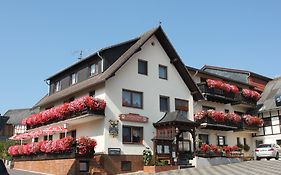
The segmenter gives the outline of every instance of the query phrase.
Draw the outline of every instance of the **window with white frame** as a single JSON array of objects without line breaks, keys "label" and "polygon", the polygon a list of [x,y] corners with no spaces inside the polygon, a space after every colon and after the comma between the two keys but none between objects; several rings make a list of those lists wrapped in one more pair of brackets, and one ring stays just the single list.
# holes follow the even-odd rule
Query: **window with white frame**
[{"label": "window with white frame", "polygon": [[97,64],[92,64],[90,67],[90,76],[92,76],[96,74],[97,72]]},{"label": "window with white frame", "polygon": [[57,81],[55,84],[55,92],[57,92],[61,90],[61,81]]},{"label": "window with white frame", "polygon": [[71,85],[78,83],[77,82],[77,73],[73,73],[72,75],[71,73]]}]

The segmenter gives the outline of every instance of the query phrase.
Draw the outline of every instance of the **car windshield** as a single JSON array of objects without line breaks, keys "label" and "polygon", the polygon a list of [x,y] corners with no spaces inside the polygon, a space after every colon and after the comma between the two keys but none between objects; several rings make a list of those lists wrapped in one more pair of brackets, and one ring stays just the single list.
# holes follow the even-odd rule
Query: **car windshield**
[{"label": "car windshield", "polygon": [[259,148],[270,148],[271,146],[271,144],[262,144],[257,147]]}]

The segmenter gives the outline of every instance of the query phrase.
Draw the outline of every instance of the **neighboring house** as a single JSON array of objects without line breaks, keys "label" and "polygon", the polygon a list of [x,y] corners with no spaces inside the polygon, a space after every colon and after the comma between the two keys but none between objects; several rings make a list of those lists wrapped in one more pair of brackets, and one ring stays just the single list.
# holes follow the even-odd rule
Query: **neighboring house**
[{"label": "neighboring house", "polygon": [[9,124],[7,124],[7,122],[9,118],[10,117],[3,115],[5,116],[1,116],[0,114],[0,141],[4,141],[6,140],[13,135],[13,126]]},{"label": "neighboring house", "polygon": [[[55,124],[67,126],[68,132],[71,132],[73,137],[78,138],[84,136],[89,136],[97,140],[96,153],[97,163],[103,170],[112,174],[143,170],[143,161],[142,154],[144,149],[148,147],[155,152],[165,154],[169,159],[172,158],[172,152],[177,152],[173,155],[186,154],[178,151],[177,144],[182,142],[177,140],[174,146],[173,139],[169,141],[169,145],[161,145],[154,147],[152,139],[159,141],[167,139],[167,135],[173,136],[176,134],[184,133],[190,127],[189,133],[182,135],[181,139],[187,140],[189,144],[194,144],[194,132],[193,111],[194,101],[203,99],[203,97],[188,71],[165,34],[161,27],[157,27],[134,39],[102,49],[97,52],[48,78],[49,88],[49,95],[45,97],[35,105],[43,111],[62,104],[66,102],[70,102],[84,96],[91,96],[97,98],[104,99],[106,103],[106,107],[103,114],[84,113],[71,119],[64,119],[55,123],[50,123],[46,126],[36,126],[36,128],[28,128],[28,132],[34,130],[47,127]],[[23,169],[28,168],[34,171],[41,171],[47,173],[51,173],[57,170],[56,174],[60,174],[61,170],[60,165],[63,162],[71,162],[69,167],[64,164],[64,173],[72,171],[72,169],[80,166],[80,171],[92,171],[88,168],[92,166],[93,161],[82,157],[75,159],[62,159],[62,162],[56,161],[56,163],[44,160],[40,161],[15,161],[15,167]],[[55,140],[65,136],[58,133],[52,135],[51,139]],[[176,129],[173,124],[183,120],[184,125],[179,125]],[[39,168],[44,164],[48,164],[49,170],[44,170]],[[162,129],[164,133],[156,133],[155,127]],[[47,137],[39,136],[38,141],[45,139]],[[194,151],[193,147],[189,146],[189,151]]]},{"label": "neighboring house", "polygon": [[[220,112],[226,115],[228,114],[234,116],[233,112],[238,115],[242,118],[245,114],[249,114],[254,115],[253,111],[256,107],[257,99],[245,98],[242,93],[243,89],[250,89],[253,91],[259,87],[263,87],[267,83],[264,79],[270,79],[265,77],[260,76],[256,76],[256,80],[259,82],[265,81],[264,84],[260,84],[258,87],[254,84],[250,84],[246,79],[248,75],[243,78],[243,80],[239,79],[242,77],[236,75],[236,71],[230,76],[228,76],[230,73],[224,71],[232,71],[235,69],[230,69],[220,68],[215,71],[209,71],[218,67],[204,66],[202,69],[198,69],[190,67],[187,67],[194,80],[197,84],[202,93],[206,100],[201,101],[194,102],[194,114],[203,111],[207,111],[210,109]],[[197,131],[198,141],[199,142],[198,147],[203,143],[222,146],[227,145],[231,146],[238,145],[246,145],[250,146],[250,150],[244,152],[245,156],[253,156],[252,152],[254,149],[252,134],[257,133],[259,128],[258,126],[248,127],[243,122],[243,125],[234,123],[229,121],[215,122],[206,117],[200,120],[201,124]],[[215,84],[217,80],[220,82],[237,87],[236,94],[230,89],[228,93],[220,83],[220,87],[211,87],[207,82],[212,83],[213,79]],[[256,75],[258,74],[251,73],[251,75]],[[224,73],[217,73],[221,71]]]},{"label": "neighboring house", "polygon": [[255,146],[258,146],[259,144],[266,143],[275,143],[279,145],[281,145],[281,77],[278,77],[269,82],[266,86],[261,98],[258,102],[259,110],[258,108],[258,113],[261,118],[263,118],[264,122],[264,127],[260,128],[259,132],[254,135],[254,139],[256,144]]},{"label": "neighboring house", "polygon": [[13,130],[12,135],[16,135],[24,133],[26,130],[26,126],[21,124],[21,121],[28,116],[31,115],[32,112],[30,108],[25,108],[27,109],[11,109],[6,112],[4,115],[9,117],[9,121],[8,119],[7,124],[11,125],[13,126]]},{"label": "neighboring house", "polygon": [[271,81],[272,79],[262,75],[249,71],[245,70],[241,70],[230,68],[226,68],[222,67],[205,65],[205,66],[202,67],[201,70],[211,73],[216,74],[221,76],[226,77],[230,79],[235,80],[242,82],[247,83],[254,86],[254,90],[259,91],[257,92],[262,92],[267,82]]}]

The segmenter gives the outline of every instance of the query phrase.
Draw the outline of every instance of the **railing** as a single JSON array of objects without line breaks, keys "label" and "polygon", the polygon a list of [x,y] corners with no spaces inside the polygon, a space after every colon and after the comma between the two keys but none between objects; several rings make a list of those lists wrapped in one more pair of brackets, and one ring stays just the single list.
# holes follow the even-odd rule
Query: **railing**
[{"label": "railing", "polygon": [[222,101],[226,103],[233,102],[235,97],[235,94],[231,92],[227,92],[221,89],[211,88],[208,87],[206,83],[199,83],[197,84],[199,88],[202,93],[207,95],[208,98],[208,95],[213,97],[215,99],[219,99],[217,100]]},{"label": "railing", "polygon": [[91,115],[95,115],[93,114],[100,115],[104,115],[104,110],[95,110],[85,109],[85,110],[77,112],[70,113],[70,114],[65,116],[61,118],[57,118],[53,120],[51,120],[43,124],[39,124],[31,126],[27,126],[27,130],[32,129],[39,127],[48,125],[54,123],[55,123],[66,120],[78,117],[84,115],[88,114]]},{"label": "railing", "polygon": [[259,126],[257,125],[247,125],[244,121],[240,123],[239,122],[238,129],[241,130],[245,130],[254,131],[258,131],[259,130]]},{"label": "railing", "polygon": [[233,123],[235,122],[227,121],[217,122],[213,120],[209,117],[204,117],[203,119],[195,121],[201,124],[203,123],[207,123],[206,129],[207,128],[219,130],[234,130],[238,128],[239,124]]},{"label": "railing", "polygon": [[236,104],[243,104],[252,106],[256,106],[257,102],[257,101],[252,98],[246,98],[245,95],[244,97],[240,91],[237,95],[236,93],[235,100],[236,101],[232,103],[235,105]]}]

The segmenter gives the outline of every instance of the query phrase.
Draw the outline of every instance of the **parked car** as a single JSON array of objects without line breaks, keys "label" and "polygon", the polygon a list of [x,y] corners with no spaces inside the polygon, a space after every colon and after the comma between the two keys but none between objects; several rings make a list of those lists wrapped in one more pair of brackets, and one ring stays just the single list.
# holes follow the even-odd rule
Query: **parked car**
[{"label": "parked car", "polygon": [[270,160],[271,158],[275,158],[277,161],[279,158],[279,156],[281,152],[281,147],[279,145],[275,144],[260,144],[255,150],[256,160],[260,160],[262,158],[267,158],[265,159]]}]

